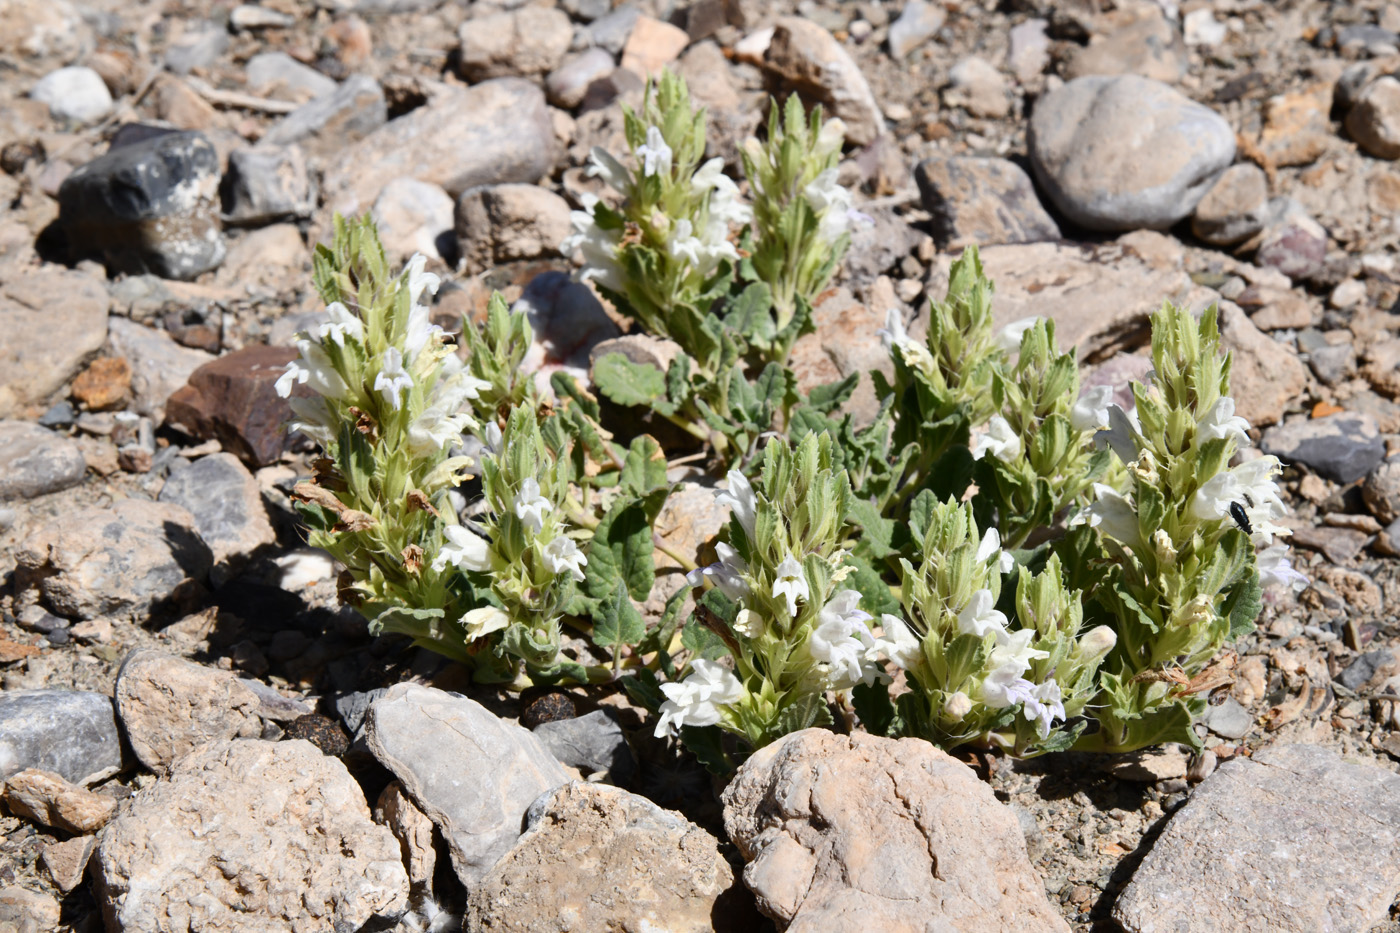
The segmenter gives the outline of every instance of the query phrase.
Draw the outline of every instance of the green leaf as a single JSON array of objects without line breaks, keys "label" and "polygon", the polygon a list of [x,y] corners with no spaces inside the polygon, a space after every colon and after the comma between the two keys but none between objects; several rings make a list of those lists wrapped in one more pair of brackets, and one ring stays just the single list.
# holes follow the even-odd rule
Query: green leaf
[{"label": "green leaf", "polygon": [[1121,741],[1114,742],[1109,729],[1101,729],[1097,733],[1081,735],[1074,745],[1076,751],[1123,753],[1168,742],[1176,742],[1198,750],[1204,746],[1192,726],[1194,718],[1192,711],[1180,701],[1175,701],[1125,722]]},{"label": "green leaf", "polygon": [[823,693],[804,693],[794,702],[782,710],[775,719],[770,735],[774,738],[815,726],[830,726],[834,721]]},{"label": "green leaf", "polygon": [[685,746],[710,773],[723,776],[732,772],[735,768],[723,748],[723,732],[717,725],[704,727],[682,726],[680,730],[680,737]]},{"label": "green leaf", "polygon": [[859,372],[855,372],[840,381],[817,386],[812,389],[807,398],[807,404],[825,414],[829,414],[835,410],[852,395],[859,383]]},{"label": "green leaf", "polygon": [[609,596],[619,582],[624,583],[629,593],[638,600],[646,599],[655,580],[653,530],[644,501],[625,497],[615,503],[596,528],[588,550],[588,570],[585,586],[589,595],[600,599]]},{"label": "green leaf", "polygon": [[638,668],[636,673],[622,678],[619,682],[632,701],[655,715],[665,699],[655,672],[648,668]]},{"label": "green leaf", "polygon": [[651,627],[636,646],[636,653],[640,655],[657,653],[659,666],[669,676],[674,676],[674,666],[669,650],[673,638],[679,626],[680,609],[690,594],[689,587],[682,587],[667,601],[657,625]]},{"label": "green leaf", "polygon": [[847,560],[855,568],[842,584],[861,593],[861,608],[877,618],[883,613],[898,615],[902,612],[899,602],[893,595],[888,584],[882,579],[881,575],[858,555],[854,555]]},{"label": "green leaf", "polygon": [[592,639],[595,644],[605,647],[637,644],[646,633],[645,621],[635,607],[619,580],[613,594],[601,601],[594,617]]},{"label": "green leaf", "polygon": [[394,606],[383,611],[369,623],[369,629],[372,634],[404,634],[416,638],[423,637],[437,631],[445,615],[444,610],[440,608],[414,608],[406,606]]},{"label": "green leaf", "polygon": [[757,344],[766,345],[773,341],[775,333],[771,312],[772,304],[771,290],[767,284],[760,281],[750,285],[731,302],[728,312],[723,319],[725,324]]},{"label": "green leaf", "polygon": [[858,499],[853,501],[850,511],[850,519],[864,531],[860,543],[863,549],[875,560],[881,560],[898,552],[892,545],[897,523],[880,515],[875,506],[867,501]]},{"label": "green leaf", "polygon": [[620,352],[604,354],[594,365],[593,377],[599,391],[616,404],[630,407],[635,406],[657,407],[658,402],[663,407],[667,407],[667,377],[657,367],[633,362]]},{"label": "green leaf", "polygon": [[1263,590],[1257,570],[1251,565],[1245,576],[1229,593],[1222,605],[1222,610],[1230,622],[1229,638],[1233,640],[1254,631],[1256,622],[1262,609],[1262,600]]},{"label": "green leaf", "polygon": [[567,681],[579,684],[587,684],[589,680],[587,667],[577,662],[561,659],[557,659],[553,664],[546,666],[540,666],[532,664],[526,665],[530,679],[537,686],[552,685]]},{"label": "green leaf", "polygon": [[619,482],[620,489],[637,497],[641,497],[667,485],[666,475],[667,465],[666,457],[657,441],[649,435],[644,434],[634,438],[626,455]]},{"label": "green leaf", "polygon": [[867,685],[862,683],[855,686],[852,691],[853,704],[867,733],[878,736],[890,736],[896,734],[896,712],[886,686],[878,683]]}]

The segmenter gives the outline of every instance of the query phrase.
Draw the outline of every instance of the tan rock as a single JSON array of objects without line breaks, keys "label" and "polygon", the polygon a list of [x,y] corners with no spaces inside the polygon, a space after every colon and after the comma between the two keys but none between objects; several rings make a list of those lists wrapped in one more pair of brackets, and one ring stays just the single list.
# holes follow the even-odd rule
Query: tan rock
[{"label": "tan rock", "polygon": [[690,37],[683,29],[648,16],[640,16],[637,21],[623,49],[620,66],[643,78],[656,78],[665,67],[675,60],[690,42]]},{"label": "tan rock", "polygon": [[42,67],[46,64],[57,66],[71,63],[93,48],[92,30],[75,7],[66,0],[0,0],[0,57],[28,59],[32,67]]},{"label": "tan rock", "polygon": [[433,842],[434,826],[430,818],[416,806],[398,781],[391,781],[381,794],[377,802],[374,815],[377,822],[387,827],[399,842],[410,885],[415,889],[431,888],[437,857]]},{"label": "tan rock", "polygon": [[558,67],[571,43],[573,31],[568,15],[564,11],[544,6],[527,6],[520,9],[475,16],[464,21],[458,31],[460,43],[460,69],[463,76],[472,82],[514,75],[543,75]]},{"label": "tan rock", "polygon": [[92,833],[104,826],[111,817],[116,807],[116,800],[70,783],[57,774],[31,768],[6,778],[4,786],[4,801],[10,812],[45,826],[79,834]]},{"label": "tan rock", "polygon": [[259,698],[231,672],[213,669],[148,648],[131,653],[119,669],[115,689],[117,709],[131,746],[139,760],[157,774],[166,774],[181,757],[208,742],[260,736]]},{"label": "tan rock", "polygon": [[1188,62],[1185,45],[1177,27],[1166,18],[1161,7],[1153,2],[1134,2],[1118,4],[1117,8],[1096,18],[1088,45],[1074,49],[1065,66],[1064,73],[1068,79],[1089,75],[1134,74],[1168,83],[1176,83],[1184,75]]},{"label": "tan rock", "polygon": [[797,91],[805,98],[823,104],[827,116],[835,116],[845,121],[847,142],[859,146],[867,145],[884,132],[884,118],[866,79],[844,48],[827,30],[809,20],[797,17],[779,18],[764,55],[763,66],[781,85],[780,91]]},{"label": "tan rock", "polygon": [[1400,80],[1390,76],[1382,76],[1373,81],[1363,89],[1344,121],[1347,131],[1367,153],[1380,158],[1393,160],[1400,157]]},{"label": "tan rock", "polygon": [[1379,393],[1393,399],[1400,399],[1400,338],[1390,338],[1377,341],[1368,345],[1364,353],[1361,374],[1372,386]]},{"label": "tan rock", "polygon": [[29,891],[17,886],[0,887],[0,929],[7,933],[47,933],[58,928],[60,917],[60,905],[52,896]]},{"label": "tan rock", "polygon": [[[0,284],[0,359],[0,417],[8,416],[45,400],[71,378],[86,358],[101,348],[107,335],[107,313],[111,302],[102,282],[79,272],[50,267],[21,274]],[[52,339],[60,332],[64,339]]]},{"label": "tan rock", "polygon": [[292,930],[358,930],[371,921],[389,927],[407,908],[408,882],[397,841],[388,830],[373,823],[360,787],[338,759],[327,757],[303,739],[274,743],[252,740],[212,743],[178,762],[171,774],[134,795],[103,834],[94,866],[96,894],[109,932],[196,929],[212,933],[270,933]]},{"label": "tan rock", "polygon": [[259,228],[232,242],[217,275],[218,282],[244,286],[265,286],[277,291],[289,291],[298,289],[309,275],[311,255],[296,224],[282,223]]},{"label": "tan rock", "polygon": [[85,835],[46,844],[41,854],[41,860],[50,877],[59,890],[66,894],[75,889],[82,881],[95,846],[97,836]]},{"label": "tan rock", "polygon": [[91,411],[102,411],[122,407],[130,392],[132,377],[131,365],[126,359],[119,357],[102,357],[95,360],[73,381],[72,394],[74,399]]},{"label": "tan rock", "polygon": [[527,817],[528,828],[509,852],[470,890],[465,927],[524,933],[543,930],[542,918],[558,918],[552,929],[701,931],[751,929],[758,921],[746,892],[736,887],[734,877],[714,838],[679,814],[613,786],[575,782],[560,788],[533,805]]},{"label": "tan rock", "polygon": [[[1262,333],[1236,305],[1228,301],[1219,301],[1220,327],[1222,347],[1232,353],[1231,394],[1236,401],[1238,414],[1257,427],[1279,422],[1289,402],[1302,395],[1309,382],[1306,369],[1291,350]],[[1193,309],[1201,306],[1196,302],[1192,302]]]},{"label": "tan rock", "polygon": [[454,225],[461,255],[469,272],[485,271],[494,264],[559,255],[559,245],[571,231],[569,203],[552,191],[531,184],[504,184],[471,188],[460,195],[455,206]]},{"label": "tan rock", "polygon": [[853,373],[861,374],[857,389],[841,409],[854,415],[857,424],[867,424],[875,419],[879,406],[869,372],[876,369],[893,379],[893,364],[876,331],[885,325],[885,310],[868,307],[857,302],[846,288],[837,288],[822,296],[812,311],[816,332],[805,335],[796,341],[791,352],[788,365],[798,377],[798,389],[805,393],[820,385],[839,381]]},{"label": "tan rock", "polygon": [[1329,116],[1332,103],[1332,84],[1321,81],[1300,91],[1276,96],[1266,101],[1263,109],[1264,121],[1257,143],[1259,150],[1272,165],[1281,167],[1311,164],[1327,151],[1335,138]]}]

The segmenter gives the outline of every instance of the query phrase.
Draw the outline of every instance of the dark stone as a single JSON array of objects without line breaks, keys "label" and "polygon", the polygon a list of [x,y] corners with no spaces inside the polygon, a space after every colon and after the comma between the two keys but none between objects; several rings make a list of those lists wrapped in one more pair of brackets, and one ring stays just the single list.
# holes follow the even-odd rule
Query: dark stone
[{"label": "dark stone", "polygon": [[636,762],[615,710],[598,709],[582,717],[545,722],[534,729],[533,733],[560,762],[588,773],[607,772],[611,783],[626,785],[636,772]]},{"label": "dark stone", "polygon": [[1061,231],[1037,198],[1029,176],[1015,163],[999,158],[938,157],[924,160],[916,167],[915,176],[925,209],[931,213],[934,240],[941,249],[960,248],[974,243],[983,246],[995,244],[1036,242],[1061,239]]},{"label": "dark stone", "polygon": [[521,724],[530,730],[536,730],[541,724],[571,719],[577,715],[576,707],[572,699],[565,694],[555,692],[545,694],[528,703],[520,717]]},{"label": "dark stone", "polygon": [[1338,683],[1350,690],[1355,691],[1360,689],[1375,676],[1377,671],[1394,662],[1394,656],[1389,650],[1379,649],[1359,656],[1335,678]]},{"label": "dark stone", "polygon": [[0,500],[19,498],[26,499],[72,487],[82,481],[87,469],[86,461],[77,443],[67,437],[29,422],[15,421],[0,421]]},{"label": "dark stone", "polygon": [[18,175],[29,162],[42,162],[46,155],[44,146],[41,141],[36,140],[31,142],[13,141],[6,144],[0,150],[0,170],[10,175]]},{"label": "dark stone", "polygon": [[1366,414],[1342,413],[1327,417],[1274,426],[1265,432],[1261,441],[1261,449],[1286,463],[1301,463],[1319,475],[1340,483],[1351,483],[1365,476],[1382,461],[1387,448],[1374,418]]},{"label": "dark stone", "polygon": [[285,739],[305,739],[329,756],[339,758],[348,750],[350,742],[349,737],[339,723],[325,716],[313,713],[299,717],[286,726]]},{"label": "dark stone", "polygon": [[116,773],[122,769],[121,743],[112,701],[100,693],[57,690],[0,691],[0,780],[31,767],[53,772],[76,784],[88,784]]},{"label": "dark stone", "polygon": [[40,426],[52,429],[59,428],[68,428],[72,426],[76,418],[76,412],[71,404],[65,400],[54,405],[39,418],[38,422]]},{"label": "dark stone", "polygon": [[61,184],[58,195],[61,222],[73,257],[101,256],[112,271],[132,273],[152,272],[171,279],[191,279],[221,263],[225,254],[216,197],[219,180],[219,158],[211,142],[199,132],[169,133],[118,147],[74,170]]},{"label": "dark stone", "polygon": [[336,714],[349,732],[358,737],[361,733],[366,715],[371,704],[387,693],[389,688],[382,687],[366,691],[357,691],[341,695],[334,700],[332,705]]},{"label": "dark stone", "polygon": [[[286,401],[277,395],[274,384],[298,353],[292,348],[253,345],[218,358],[193,371],[187,384],[175,392],[168,400],[166,420],[200,439],[216,438],[253,470],[276,462],[288,442],[284,424],[293,415]],[[297,386],[299,394],[307,391],[306,386]]]}]

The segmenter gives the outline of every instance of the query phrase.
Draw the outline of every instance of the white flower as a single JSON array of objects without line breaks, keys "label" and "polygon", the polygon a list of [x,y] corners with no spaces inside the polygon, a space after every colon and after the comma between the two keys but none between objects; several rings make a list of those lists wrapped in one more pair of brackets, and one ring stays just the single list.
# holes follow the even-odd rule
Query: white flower
[{"label": "white flower", "polygon": [[540,495],[540,488],[536,479],[528,476],[522,483],[514,502],[514,512],[525,527],[535,534],[539,534],[543,527],[545,514],[552,510],[552,503]]},{"label": "white flower", "polygon": [[1090,388],[1082,394],[1072,407],[1070,417],[1072,427],[1078,431],[1095,431],[1108,429],[1110,425],[1110,406],[1115,392],[1112,386],[1103,385]]},{"label": "white flower", "polygon": [[689,219],[679,219],[673,226],[668,235],[667,242],[668,251],[672,257],[684,260],[697,268],[701,266],[705,245],[701,240],[693,235],[693,225]]},{"label": "white flower", "polygon": [[708,214],[707,237],[728,244],[728,229],[730,225],[742,226],[748,224],[752,217],[752,208],[742,202],[738,196],[738,189],[731,180],[721,174],[719,183],[709,197],[706,207]]},{"label": "white flower", "polygon": [[320,395],[330,398],[344,398],[349,395],[349,388],[335,367],[328,354],[319,343],[306,339],[296,341],[300,355],[298,359],[287,364],[286,371],[276,382],[274,387],[279,396],[289,398],[295,384],[307,384]]},{"label": "white flower", "polygon": [[967,694],[958,690],[946,699],[941,712],[945,718],[952,720],[960,720],[968,715],[972,709],[972,700]]},{"label": "white flower", "polygon": [[656,737],[664,737],[682,726],[706,726],[718,724],[721,717],[721,708],[739,701],[744,695],[743,685],[733,673],[714,661],[698,659],[691,662],[691,673],[682,682],[661,684],[661,690],[667,698],[660,708],[660,716],[654,732]]},{"label": "white flower", "polygon": [[1031,316],[1011,323],[1002,328],[996,336],[996,345],[1011,357],[1014,362],[1018,357],[1023,335],[1043,318],[1039,316]]},{"label": "white flower", "polygon": [[773,598],[785,597],[790,616],[795,618],[797,614],[797,599],[806,600],[810,598],[810,593],[802,565],[790,554],[777,568],[777,578],[773,584],[772,593]]},{"label": "white flower", "polygon": [[360,319],[348,310],[342,302],[333,302],[327,308],[329,322],[319,326],[318,335],[323,344],[328,337],[343,348],[347,337],[363,343],[364,336],[363,325]]},{"label": "white flower", "polygon": [[402,405],[401,392],[412,390],[414,382],[403,366],[403,359],[398,348],[390,347],[385,350],[380,372],[377,374],[373,389],[382,394],[387,402],[394,410],[398,410]]},{"label": "white flower", "polygon": [[1041,739],[1047,738],[1053,719],[1065,720],[1065,712],[1058,683],[1053,679],[1049,679],[1033,688],[1032,695],[1024,699],[1022,712],[1026,720],[1037,722],[1037,733]]},{"label": "white flower", "polygon": [[1233,438],[1237,447],[1249,446],[1248,432],[1249,424],[1247,420],[1235,414],[1236,405],[1233,399],[1227,396],[1221,396],[1202,417],[1198,423],[1198,437],[1202,443],[1215,439]]},{"label": "white flower", "polygon": [[901,312],[896,308],[890,308],[886,310],[885,327],[877,330],[876,334],[880,337],[882,346],[887,352],[896,347],[903,347],[910,342]]},{"label": "white flower", "polygon": [[742,600],[750,594],[750,587],[741,575],[749,569],[748,565],[729,544],[721,542],[715,545],[717,554],[720,558],[719,562],[690,572],[686,577],[691,586],[700,586],[704,578],[709,578],[721,591],[730,600]]},{"label": "white flower", "polygon": [[418,304],[422,295],[425,291],[430,295],[436,295],[441,281],[440,277],[434,274],[425,272],[426,257],[419,253],[414,253],[406,265],[411,304]]},{"label": "white flower", "polygon": [[1115,404],[1110,404],[1108,408],[1108,430],[1095,435],[1095,444],[1097,449],[1102,449],[1105,445],[1109,446],[1123,463],[1128,464],[1133,463],[1139,456],[1137,439],[1142,433],[1141,425],[1135,409],[1126,410]]},{"label": "white flower", "polygon": [[1100,625],[1091,630],[1079,639],[1078,650],[1081,661],[1088,662],[1105,656],[1116,646],[1117,638],[1116,632],[1108,625]]},{"label": "white flower", "polygon": [[[482,391],[491,388],[492,384],[485,380],[479,379],[464,371],[459,370],[440,377],[433,387],[431,400],[433,406],[441,409],[446,412],[456,412],[466,401],[478,399]],[[453,364],[449,362],[459,359],[454,354],[444,359],[444,370],[452,368]]]},{"label": "white flower", "polygon": [[1021,676],[1025,669],[1013,664],[1007,664],[996,668],[982,680],[982,697],[984,705],[993,709],[1003,709],[1026,701],[1034,696],[1035,685]]},{"label": "white flower", "polygon": [[433,570],[440,572],[449,564],[465,570],[483,572],[491,569],[491,554],[488,541],[459,525],[446,525],[443,530],[448,542],[442,546],[432,564]]},{"label": "white flower", "polygon": [[502,436],[499,426],[495,421],[491,420],[486,422],[478,439],[484,454],[493,457],[498,456],[501,450]]},{"label": "white flower", "polygon": [[1096,498],[1088,510],[1086,520],[1090,527],[1099,528],[1101,532],[1127,545],[1136,546],[1140,544],[1138,517],[1133,505],[1114,488],[1104,483],[1094,483],[1091,488]]},{"label": "white flower", "polygon": [[329,403],[323,397],[315,397],[289,398],[288,403],[295,417],[288,424],[288,432],[293,433],[301,433],[325,447],[334,442],[335,436],[333,417]]},{"label": "white flower", "polygon": [[845,123],[839,118],[833,118],[826,121],[821,128],[813,149],[816,159],[823,159],[832,153],[840,151],[844,143],[847,128]]},{"label": "white flower", "polygon": [[468,414],[447,415],[442,408],[435,406],[427,408],[409,427],[407,440],[409,451],[418,456],[424,456],[442,450],[459,441],[464,431],[475,424],[474,419]]},{"label": "white flower", "polygon": [[819,235],[829,243],[834,243],[847,229],[852,219],[852,192],[837,183],[838,169],[834,167],[822,172],[803,189],[803,195],[819,219]]},{"label": "white flower", "polygon": [[995,632],[1000,636],[1004,631],[1008,620],[1004,614],[994,608],[995,600],[990,590],[985,588],[975,591],[966,606],[957,616],[959,634],[973,634],[982,639],[990,632]]},{"label": "white flower", "polygon": [[730,507],[734,516],[739,522],[750,542],[754,541],[756,516],[756,500],[752,486],[744,475],[736,470],[730,470],[727,475],[728,489],[716,492],[716,504]]},{"label": "white flower", "polygon": [[561,535],[549,542],[544,548],[542,554],[545,563],[553,573],[559,574],[569,571],[576,582],[582,582],[585,578],[582,568],[587,564],[587,559],[572,540]]},{"label": "white flower", "polygon": [[1276,585],[1289,587],[1296,591],[1306,589],[1309,584],[1308,577],[1293,569],[1291,561],[1286,557],[1288,549],[1285,545],[1273,545],[1260,552],[1257,557],[1257,566],[1260,576],[1260,584],[1265,587]]},{"label": "white flower", "polygon": [[434,336],[444,332],[442,327],[431,323],[430,318],[430,310],[426,305],[415,304],[411,306],[407,325],[404,346],[407,360],[413,360]]},{"label": "white flower", "polygon": [[1032,648],[1030,644],[1036,633],[1031,629],[1019,629],[1014,632],[999,631],[997,635],[997,645],[989,655],[987,663],[994,668],[1009,667],[1017,667],[1020,674],[1029,669],[1032,661],[1050,657],[1048,652]]},{"label": "white flower", "polygon": [[740,608],[736,615],[732,628],[738,634],[750,639],[759,638],[767,628],[762,617],[746,608]]},{"label": "white flower", "polygon": [[467,611],[462,620],[469,640],[474,640],[483,636],[506,628],[510,622],[510,616],[500,608],[492,606],[487,606]]},{"label": "white flower", "polygon": [[880,651],[901,669],[908,670],[918,665],[923,657],[922,644],[902,618],[891,614],[881,614],[881,621],[883,632],[882,636],[876,640],[875,649]]},{"label": "white flower", "polygon": [[625,291],[626,281],[616,257],[616,252],[620,241],[621,231],[605,230],[596,224],[593,208],[597,201],[596,197],[581,197],[585,209],[571,212],[571,222],[574,232],[562,241],[559,247],[564,256],[572,256],[576,250],[581,253],[582,267],[578,277],[582,281],[594,279],[605,288],[617,292]]},{"label": "white flower", "polygon": [[737,187],[723,172],[724,160],[720,156],[707,161],[696,170],[691,179],[692,190],[698,193],[703,193],[726,185]]},{"label": "white flower", "polygon": [[673,152],[666,142],[659,128],[651,125],[646,132],[646,143],[637,149],[635,155],[643,160],[643,176],[650,177],[658,173],[665,175],[671,172]]},{"label": "white flower", "polygon": [[984,535],[979,545],[975,558],[978,563],[985,563],[989,561],[995,556],[999,572],[1003,574],[1009,573],[1014,567],[1015,561],[1011,554],[1001,550],[1001,542],[998,530],[994,528],[989,528]]},{"label": "white flower", "polygon": [[871,616],[858,607],[861,596],[859,592],[847,589],[836,592],[818,614],[819,623],[809,635],[808,649],[813,658],[827,664],[831,688],[837,690],[848,689],[858,683],[872,684],[879,675],[878,669],[868,657],[869,650],[876,645],[867,623]]},{"label": "white flower", "polygon": [[621,162],[604,149],[600,147],[593,147],[590,152],[589,161],[591,165],[590,174],[601,178],[610,186],[619,191],[626,191],[630,185],[631,177],[630,173]]},{"label": "white flower", "polygon": [[980,460],[988,451],[1004,462],[1011,462],[1020,457],[1022,453],[1022,441],[1004,417],[997,415],[992,417],[988,423],[986,432],[979,435],[972,448],[971,452],[974,459]]}]

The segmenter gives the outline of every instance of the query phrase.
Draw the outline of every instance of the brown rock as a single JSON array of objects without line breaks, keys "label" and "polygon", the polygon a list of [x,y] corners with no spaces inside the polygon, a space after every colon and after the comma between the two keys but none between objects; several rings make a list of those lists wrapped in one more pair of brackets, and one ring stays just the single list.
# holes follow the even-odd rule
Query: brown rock
[{"label": "brown rock", "polygon": [[4,782],[4,801],[11,813],[42,825],[78,834],[92,833],[106,825],[116,808],[116,800],[70,783],[57,774],[31,768],[11,776]]},{"label": "brown rock", "polygon": [[398,781],[391,781],[381,794],[376,805],[374,815],[377,822],[387,827],[399,841],[410,884],[415,889],[431,889],[437,857],[433,839],[434,823],[412,802]]},{"label": "brown rock", "polygon": [[295,718],[286,728],[286,739],[305,739],[318,748],[322,753],[332,757],[340,757],[349,749],[350,740],[343,727],[337,722],[323,715],[312,713]]},{"label": "brown rock", "polygon": [[1118,9],[1097,18],[1088,44],[1075,50],[1065,65],[1064,74],[1067,80],[1089,75],[1134,74],[1171,84],[1179,81],[1185,73],[1188,61],[1184,42],[1179,32],[1154,2],[1119,4]]},{"label": "brown rock", "polygon": [[[59,268],[49,267],[19,275],[0,283],[0,365],[0,417],[8,416],[45,400],[67,382],[84,360],[102,347],[107,335],[107,313],[111,301],[101,281],[80,273]],[[54,334],[62,334],[64,339],[54,339]]]},{"label": "brown rock", "polygon": [[1180,933],[1212,933],[1224,930],[1314,931],[1323,930],[1366,930],[1382,922],[1400,887],[1400,777],[1378,767],[1342,762],[1334,751],[1310,745],[1277,745],[1224,763],[1198,786],[1186,806],[1174,815],[1115,904],[1112,917],[1129,933],[1170,930]]},{"label": "brown rock", "polygon": [[1300,91],[1271,97],[1263,106],[1264,122],[1257,144],[1259,151],[1270,164],[1281,167],[1311,164],[1329,148],[1334,137],[1329,116],[1332,100],[1332,86],[1324,81]]},{"label": "brown rock", "polygon": [[569,205],[561,196],[537,185],[505,184],[472,188],[463,192],[456,202],[454,223],[460,251],[468,272],[484,271],[494,264],[559,255],[559,245],[571,230]]},{"label": "brown rock", "polygon": [[1363,499],[1373,515],[1384,525],[1400,519],[1400,457],[1393,457],[1373,470],[1367,477],[1362,486]]},{"label": "brown rock", "polygon": [[1269,194],[1267,177],[1263,170],[1251,163],[1238,163],[1226,169],[1197,205],[1192,221],[1192,231],[1204,241],[1217,246],[1230,246],[1245,240],[1261,231],[1268,217]]},{"label": "brown rock", "polygon": [[95,848],[96,836],[92,835],[74,837],[63,841],[53,841],[46,844],[41,854],[41,860],[50,877],[62,893],[67,894],[76,888],[82,881],[92,854]]},{"label": "brown rock", "polygon": [[122,407],[130,393],[132,377],[131,365],[126,359],[119,357],[103,357],[95,360],[74,380],[71,391],[74,399],[90,411],[103,411]]},{"label": "brown rock", "polygon": [[1270,425],[1279,421],[1289,402],[1302,395],[1308,384],[1307,370],[1292,351],[1262,333],[1236,305],[1228,301],[1219,301],[1219,317],[1222,347],[1233,354],[1231,374],[1231,394],[1237,402],[1237,413],[1256,426]]},{"label": "brown rock", "polygon": [[868,373],[875,369],[893,379],[893,364],[876,331],[885,326],[885,312],[859,304],[846,288],[837,288],[820,297],[812,312],[816,332],[805,335],[796,341],[791,352],[788,365],[797,376],[799,390],[805,393],[820,385],[839,381],[852,373],[861,373],[857,389],[841,409],[854,415],[857,424],[869,424],[878,412],[879,403]]},{"label": "brown rock", "polygon": [[274,384],[297,354],[296,349],[254,345],[218,358],[191,373],[188,383],[169,397],[166,421],[201,439],[215,438],[252,468],[265,466],[279,459],[287,440],[284,424],[292,415],[288,402],[277,395]]},{"label": "brown rock", "polygon": [[1361,374],[1373,387],[1379,393],[1393,399],[1400,399],[1400,338],[1389,338],[1368,343],[1364,353]]},{"label": "brown rock", "polygon": [[884,132],[884,117],[863,74],[839,42],[821,26],[800,17],[783,17],[778,20],[763,59],[763,67],[775,84],[774,93],[798,92],[806,99],[823,104],[827,116],[835,116],[845,121],[847,142],[857,146],[867,145]]},{"label": "brown rock", "polygon": [[[58,928],[60,917],[60,905],[52,896],[28,891],[17,886],[0,887],[0,929],[8,933],[48,933]],[[0,23],[3,23],[3,14],[0,14]]]},{"label": "brown rock", "polygon": [[1368,84],[1361,92],[1345,120],[1346,130],[1366,152],[1376,157],[1391,160],[1400,158],[1400,80],[1390,76],[1382,76]]},{"label": "brown rock", "polygon": [[578,930],[637,930],[700,931],[750,929],[756,924],[751,901],[736,885],[733,873],[713,837],[678,814],[613,786],[574,782],[535,802],[526,817],[528,828],[511,850],[470,890],[466,918],[467,928],[522,932],[540,930],[540,918],[569,918],[563,925]]},{"label": "brown rock", "polygon": [[1059,240],[1060,229],[1038,200],[1028,175],[1017,164],[1005,159],[964,157],[935,157],[923,161],[916,167],[915,176],[925,209],[933,215],[934,240],[942,249],[960,249],[973,244],[983,246]]},{"label": "brown rock", "polygon": [[690,37],[686,31],[668,23],[646,16],[640,16],[633,28],[622,51],[621,67],[626,69],[643,78],[656,78],[665,67],[675,60],[690,42]]},{"label": "brown rock", "polygon": [[175,127],[187,130],[204,130],[216,125],[218,121],[217,111],[185,82],[172,75],[164,74],[158,78],[152,88],[152,95],[158,117]]},{"label": "brown rock", "polygon": [[115,703],[133,752],[144,765],[160,775],[167,774],[179,759],[205,743],[260,736],[262,729],[258,714],[259,698],[232,673],[204,666],[148,648],[131,653],[119,669],[115,689]]}]

